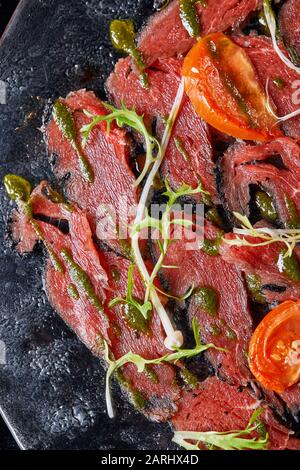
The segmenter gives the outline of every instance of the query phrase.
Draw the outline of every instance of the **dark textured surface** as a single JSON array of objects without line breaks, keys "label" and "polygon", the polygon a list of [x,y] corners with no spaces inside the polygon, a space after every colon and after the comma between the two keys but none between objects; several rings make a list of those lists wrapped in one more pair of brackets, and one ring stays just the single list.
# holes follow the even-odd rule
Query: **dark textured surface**
[{"label": "dark textured surface", "polygon": [[[65,325],[49,306],[42,287],[43,254],[41,250],[24,258],[18,257],[3,237],[12,205],[7,200],[1,186],[0,195],[0,339],[6,343],[6,365],[0,365],[0,405],[23,447],[39,449],[166,449],[169,445],[171,433],[167,426],[150,423],[137,413],[114,392],[117,404],[117,420],[109,420],[105,412],[104,393],[104,374],[100,364]],[[107,32],[110,19],[116,17],[134,17],[138,24],[151,12],[152,1],[50,0],[23,0],[18,14],[3,38],[0,50],[0,79],[7,83],[7,105],[0,105],[0,179],[7,172],[18,173],[30,179],[34,185],[51,174],[45,156],[45,147],[39,127],[42,123],[43,111],[48,102],[70,91],[84,86],[95,90],[103,97],[103,84],[117,57],[110,45]]]}]

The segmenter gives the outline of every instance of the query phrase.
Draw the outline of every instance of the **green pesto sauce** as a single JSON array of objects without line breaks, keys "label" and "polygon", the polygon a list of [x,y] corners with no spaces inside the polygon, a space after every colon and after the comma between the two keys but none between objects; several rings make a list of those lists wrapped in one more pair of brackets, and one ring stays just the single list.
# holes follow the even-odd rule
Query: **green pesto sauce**
[{"label": "green pesto sauce", "polygon": [[219,255],[219,251],[220,245],[222,241],[223,232],[220,229],[218,236],[214,239],[204,239],[201,249],[206,254],[210,256],[217,256]]},{"label": "green pesto sauce", "polygon": [[118,282],[120,280],[121,276],[120,271],[116,268],[111,271],[111,275],[114,281]]},{"label": "green pesto sauce", "polygon": [[68,212],[72,212],[73,210],[73,206],[69,203],[66,202],[64,197],[58,192],[49,187],[47,187],[45,193],[48,199],[52,202],[56,204],[62,204],[64,207]]},{"label": "green pesto sauce", "polygon": [[8,174],[4,177],[3,181],[8,197],[12,200],[17,202],[20,201],[27,203],[29,201],[31,192],[31,185],[27,180],[22,177],[12,174]]},{"label": "green pesto sauce", "polygon": [[294,64],[295,65],[299,67],[300,65],[300,57],[295,47],[289,41],[285,39],[285,45],[288,51],[289,55],[291,59]]},{"label": "green pesto sauce", "polygon": [[222,227],[222,220],[216,207],[211,207],[206,214],[206,218],[210,221],[215,225],[219,227]]},{"label": "green pesto sauce", "polygon": [[265,192],[263,191],[258,191],[256,194],[255,198],[255,202],[258,209],[262,217],[267,220],[271,222],[275,222],[278,218],[278,215],[271,197]]},{"label": "green pesto sauce", "polygon": [[196,0],[179,0],[179,10],[180,18],[184,27],[192,38],[197,38],[200,36],[201,30],[199,19],[195,6],[196,3],[201,3],[204,7],[207,2]]},{"label": "green pesto sauce", "polygon": [[221,328],[216,324],[212,324],[211,327],[211,332],[212,336],[217,337],[221,336],[222,332]]},{"label": "green pesto sauce", "polygon": [[130,304],[126,303],[122,305],[122,307],[123,317],[130,327],[137,331],[139,331],[143,333],[148,333],[149,331],[149,320],[146,320],[140,311],[134,306]]},{"label": "green pesto sauce", "polygon": [[199,383],[199,381],[197,377],[191,372],[188,369],[184,368],[180,370],[180,376],[185,384],[192,389],[196,389]]},{"label": "green pesto sauce", "polygon": [[134,388],[130,380],[125,377],[122,373],[121,371],[117,371],[115,375],[117,380],[124,389],[126,389],[127,393],[128,393],[128,397],[131,402],[136,409],[140,410],[144,409],[147,405],[147,400],[142,393],[135,389]]},{"label": "green pesto sauce", "polygon": [[43,231],[41,229],[37,221],[35,221],[32,217],[32,212],[31,205],[32,204],[28,203],[25,205],[25,209],[30,220],[30,222],[35,231],[36,234],[39,239],[43,242],[46,249],[48,253],[50,259],[53,265],[57,272],[64,273],[64,268],[58,257],[51,246],[49,245],[47,241],[44,237]]},{"label": "green pesto sauce", "polygon": [[113,20],[110,24],[110,33],[111,41],[113,45],[116,49],[126,53],[130,55],[134,61],[140,73],[140,77],[141,83],[144,88],[148,88],[148,79],[147,75],[144,71],[145,69],[145,65],[144,60],[142,54],[139,50],[136,45],[136,35],[135,31],[134,24],[131,20]]},{"label": "green pesto sauce", "polygon": [[300,265],[298,260],[294,253],[293,253],[291,257],[286,256],[284,259],[283,255],[285,254],[285,250],[283,250],[279,256],[278,263],[279,269],[286,277],[292,281],[296,282],[300,281]]},{"label": "green pesto sauce", "polygon": [[285,88],[286,84],[285,80],[282,77],[278,76],[272,79],[273,84],[279,89],[281,90]]},{"label": "green pesto sauce", "polygon": [[53,107],[53,117],[64,138],[68,140],[76,152],[78,157],[79,163],[80,168],[84,178],[90,183],[92,183],[94,179],[93,171],[90,164],[88,160],[83,153],[82,150],[77,141],[76,130],[75,123],[72,114],[66,105],[64,105],[61,101],[57,101]]},{"label": "green pesto sauce", "polygon": [[235,332],[227,325],[225,329],[225,334],[228,339],[232,341],[237,341],[237,336]]},{"label": "green pesto sauce", "polygon": [[79,293],[75,285],[71,283],[71,284],[68,285],[67,290],[69,295],[72,299],[76,301],[80,299]]},{"label": "green pesto sauce", "polygon": [[194,294],[195,304],[200,307],[201,310],[212,316],[217,316],[219,303],[218,295],[217,293],[213,288],[209,287],[203,287],[195,290]]},{"label": "green pesto sauce", "polygon": [[181,138],[179,137],[177,137],[174,139],[175,145],[177,149],[181,154],[186,162],[191,162],[191,158],[187,151],[186,150],[183,143]]},{"label": "green pesto sauce", "polygon": [[158,377],[156,373],[153,368],[150,365],[146,365],[144,371],[145,376],[155,384],[157,384],[159,381]]},{"label": "green pesto sauce", "polygon": [[219,248],[220,244],[218,240],[218,239],[211,240],[209,239],[205,239],[201,248],[201,250],[205,252],[205,254],[209,255],[210,256],[215,256],[219,255]]},{"label": "green pesto sauce", "polygon": [[286,196],[284,197],[287,210],[289,215],[289,219],[286,223],[286,228],[291,229],[299,229],[300,227],[300,219],[295,203],[288,197]]},{"label": "green pesto sauce", "polygon": [[37,221],[33,219],[31,203],[30,202],[31,186],[29,182],[25,179],[16,175],[8,174],[3,178],[4,185],[9,198],[17,202],[22,202],[22,209],[27,216],[37,236],[44,244],[54,268],[59,272],[63,273],[64,271],[63,267],[58,257],[55,253],[52,248],[45,239],[42,231]]},{"label": "green pesto sauce", "polygon": [[82,291],[86,296],[94,307],[98,310],[99,313],[104,314],[103,306],[95,291],[92,283],[89,277],[86,273],[74,260],[70,252],[66,249],[61,250],[61,255],[69,270],[70,276],[72,280],[79,292]]},{"label": "green pesto sauce", "polygon": [[245,277],[247,288],[248,291],[251,297],[255,302],[260,303],[262,304],[266,302],[265,298],[261,291],[261,280],[259,276],[254,274],[247,274]]},{"label": "green pesto sauce", "polygon": [[226,334],[224,335],[231,341],[237,341],[237,336],[234,330],[230,328],[226,321],[222,319],[220,322],[223,329],[222,334]]}]

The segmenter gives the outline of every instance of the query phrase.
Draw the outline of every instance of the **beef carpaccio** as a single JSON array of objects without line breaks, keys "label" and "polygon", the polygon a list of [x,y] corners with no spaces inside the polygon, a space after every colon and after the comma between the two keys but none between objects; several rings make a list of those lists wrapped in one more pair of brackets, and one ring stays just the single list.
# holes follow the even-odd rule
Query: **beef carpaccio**
[{"label": "beef carpaccio", "polygon": [[57,97],[50,120],[44,128],[45,140],[56,183],[56,190],[43,180],[32,191],[31,184],[20,176],[9,174],[3,179],[7,193],[16,203],[8,230],[19,254],[31,253],[37,244],[43,244],[46,256],[44,284],[50,304],[95,356],[100,358],[107,374],[106,395],[108,415],[115,418],[110,381],[112,374],[132,404],[150,419],[170,423],[174,431],[174,442],[187,449],[300,449],[300,191],[299,60],[300,0],[288,0],[272,6],[269,0],[215,1],[172,0],[152,16],[137,36],[130,20],[117,19],[111,22],[110,35],[114,46],[130,55],[119,60],[106,82],[107,102],[101,101],[92,91],[74,90],[66,97]]}]

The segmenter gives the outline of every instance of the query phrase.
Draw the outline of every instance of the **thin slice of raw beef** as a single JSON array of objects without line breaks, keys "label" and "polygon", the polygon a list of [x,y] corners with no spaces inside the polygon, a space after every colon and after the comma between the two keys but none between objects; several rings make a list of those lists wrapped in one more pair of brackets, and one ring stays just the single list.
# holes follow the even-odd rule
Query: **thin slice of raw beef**
[{"label": "thin slice of raw beef", "polygon": [[254,145],[247,145],[243,143],[238,143],[230,147],[223,157],[221,163],[223,183],[223,192],[227,209],[241,213],[249,215],[249,205],[251,197],[250,189],[252,185],[257,185],[268,193],[271,197],[275,206],[280,221],[290,228],[295,228],[296,221],[300,216],[300,147],[295,141],[289,138],[279,138],[269,143]]},{"label": "thin slice of raw beef", "polygon": [[[172,137],[165,156],[161,171],[163,177],[167,177],[171,186],[177,188],[184,183],[196,188],[201,181],[206,190],[210,192],[213,201],[218,202],[214,176],[214,164],[212,158],[212,149],[209,130],[207,124],[197,116],[188,98],[184,96],[182,105],[173,129]],[[149,78],[149,89],[144,89],[140,83],[138,76],[131,69],[131,60],[127,58],[119,61],[107,82],[107,88],[116,105],[120,106],[123,99],[128,108],[134,107],[139,114],[143,115],[148,126],[154,126],[157,137],[161,139],[165,128],[166,122],[175,99],[180,80],[181,61],[172,59],[157,61],[154,66],[147,71]]]},{"label": "thin slice of raw beef", "polygon": [[[220,248],[220,252],[223,259],[242,270],[248,275],[258,275],[261,286],[261,290],[267,301],[272,302],[288,300],[298,300],[300,295],[300,283],[298,261],[300,258],[299,248],[297,247],[294,254],[297,265],[296,270],[292,274],[292,279],[290,272],[282,271],[281,266],[282,255],[286,250],[286,246],[282,243],[271,244],[264,246],[232,246],[223,241]],[[249,237],[245,237],[248,242],[255,244],[263,242],[261,238]],[[230,234],[226,234],[225,239],[232,240],[238,237],[243,238],[241,235]]]},{"label": "thin slice of raw beef", "polygon": [[[94,178],[93,183],[89,183],[84,179],[79,165],[77,152],[69,141],[63,135],[56,121],[52,119],[46,131],[47,135],[49,153],[55,155],[54,162],[54,174],[63,184],[67,199],[71,202],[75,202],[80,207],[87,210],[89,220],[93,231],[99,239],[120,253],[126,253],[126,226],[134,216],[137,202],[137,191],[134,187],[135,178],[129,167],[128,162],[130,151],[130,146],[125,130],[120,129],[113,123],[108,133],[106,123],[100,123],[93,129],[86,145],[82,151],[92,167]],[[72,114],[76,129],[77,144],[81,146],[82,136],[80,131],[83,126],[91,121],[91,117],[87,117],[84,113],[85,109],[92,115],[104,115],[108,112],[99,99],[91,92],[81,90],[74,93],[70,93],[67,98],[60,100],[69,110]],[[118,237],[120,229],[125,232],[124,239],[120,240]]]},{"label": "thin slice of raw beef", "polygon": [[[186,53],[192,46],[196,40],[191,37],[183,25],[179,13],[179,5],[177,0],[173,0],[166,8],[151,17],[145,28],[141,32],[138,43],[147,65],[153,64],[157,59],[175,57]],[[224,31],[235,28],[243,23],[250,13],[258,9],[261,5],[261,0],[209,0],[204,7],[201,2],[197,2],[195,6],[198,14],[201,31],[203,35],[213,32]]]},{"label": "thin slice of raw beef", "polygon": [[[109,302],[117,297],[126,298],[128,273],[131,262],[111,252],[104,252],[94,244],[86,211],[80,209],[75,205],[71,207],[62,202],[54,202],[48,197],[54,193],[46,182],[42,182],[32,193],[31,202],[34,223],[39,226],[45,245],[52,255],[47,262],[45,273],[45,287],[50,303],[85,345],[97,356],[103,357],[103,338],[107,341],[113,358],[117,359],[130,351],[148,359],[156,359],[169,353],[164,344],[165,335],[158,316],[154,311],[149,322],[144,322],[141,328],[128,322],[127,309],[120,305],[109,309]],[[176,410],[176,403],[182,391],[176,381],[176,368],[168,364],[154,365],[147,373],[140,374],[134,365],[124,365],[122,384],[137,406],[145,406],[144,413],[153,419],[164,420]],[[22,232],[20,224],[12,226],[13,236],[17,243],[19,236],[22,241],[32,232],[32,224],[28,218],[25,224],[21,206],[15,216],[16,221],[19,215],[23,221]],[[133,275],[134,289],[133,294],[136,299],[144,300],[145,288],[136,268]],[[61,250],[67,250],[77,267],[64,258]],[[64,269],[57,270],[57,263],[52,264],[53,254]],[[35,235],[35,242],[42,237]],[[134,316],[139,312],[133,311]]]},{"label": "thin slice of raw beef", "polygon": [[[296,55],[300,56],[300,0],[287,0],[283,5],[280,11],[279,18],[279,23],[280,29],[284,39],[286,45],[289,49],[292,57],[292,59],[296,51]],[[296,64],[299,66],[299,63]],[[296,58],[299,59],[299,57]]]},{"label": "thin slice of raw beef", "polygon": [[[266,89],[268,83],[268,88],[269,94],[275,106],[275,112],[278,117],[284,116],[299,109],[299,74],[284,64],[275,51],[269,38],[262,36],[240,36],[234,38],[235,42],[244,48],[252,62],[257,72],[258,77],[262,85]],[[300,115],[282,123],[282,127],[286,134],[296,139],[300,139]],[[288,55],[286,50],[282,44],[280,46],[283,52]]]},{"label": "thin slice of raw beef", "polygon": [[[251,396],[247,390],[236,386],[232,386],[225,382],[221,381],[217,377],[212,377],[203,382],[197,389],[190,392],[185,392],[180,400],[178,412],[172,417],[172,422],[176,430],[181,431],[209,432],[211,431],[222,432],[245,429],[254,410],[264,406],[264,404]],[[277,450],[284,449],[300,449],[300,440],[293,437],[292,433],[283,426],[278,423],[268,408],[265,408],[260,418],[270,436],[270,444],[269,449]],[[256,433],[253,437],[259,437]]]},{"label": "thin slice of raw beef", "polygon": [[[177,297],[181,297],[194,285],[194,293],[187,304],[188,310],[188,317],[190,325],[194,317],[200,326],[202,339],[205,343],[212,343],[221,348],[225,348],[226,352],[219,351],[214,349],[208,351],[207,354],[217,373],[231,383],[239,384],[247,382],[251,374],[248,368],[246,353],[252,332],[252,321],[248,307],[248,300],[243,278],[239,270],[227,263],[211,248],[220,235],[217,229],[210,223],[206,223],[204,232],[205,238],[205,250],[190,244],[188,230],[178,241],[174,240],[167,252],[164,262],[167,266],[178,267],[174,269],[162,269],[161,274],[170,294]],[[201,291],[198,297],[199,289],[212,289],[215,295],[215,309],[206,308],[205,302],[201,303]]]}]

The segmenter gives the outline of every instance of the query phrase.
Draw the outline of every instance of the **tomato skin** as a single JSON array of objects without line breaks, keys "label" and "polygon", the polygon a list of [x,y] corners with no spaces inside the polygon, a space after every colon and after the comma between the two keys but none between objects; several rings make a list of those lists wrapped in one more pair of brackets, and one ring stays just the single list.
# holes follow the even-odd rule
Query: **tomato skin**
[{"label": "tomato skin", "polygon": [[257,327],[252,337],[249,348],[249,364],[251,371],[257,380],[267,389],[280,393],[298,382],[300,378],[300,301],[285,301],[269,313]]},{"label": "tomato skin", "polygon": [[267,98],[257,79],[255,70],[245,51],[228,37],[222,33],[212,33],[198,41],[185,58],[182,71],[185,84],[185,90],[191,101],[196,112],[207,122],[218,130],[234,137],[246,140],[265,141],[272,140],[282,134],[276,125],[276,119],[267,109]]}]

